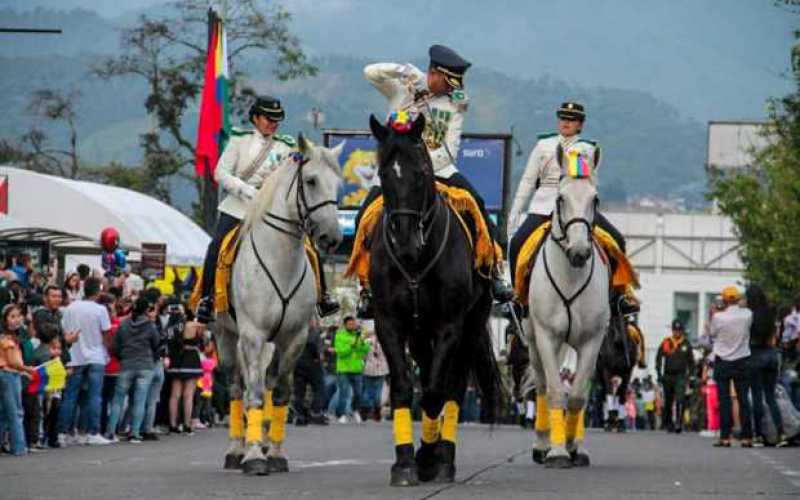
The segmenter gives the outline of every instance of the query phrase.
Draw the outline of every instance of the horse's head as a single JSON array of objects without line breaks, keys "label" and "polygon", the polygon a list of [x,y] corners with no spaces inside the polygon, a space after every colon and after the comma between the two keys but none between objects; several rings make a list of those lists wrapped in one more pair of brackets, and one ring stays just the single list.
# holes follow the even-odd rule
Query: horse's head
[{"label": "horse's head", "polygon": [[332,251],[342,240],[342,233],[339,225],[336,200],[342,177],[341,170],[338,159],[344,145],[343,142],[333,148],[317,147],[300,134],[298,142],[300,156],[296,162],[297,168],[296,176],[297,200],[296,207],[297,215],[304,225],[306,231],[315,241],[319,247],[326,251]]},{"label": "horse's head", "polygon": [[372,132],[378,143],[378,169],[384,200],[385,214],[389,237],[396,250],[398,257],[412,261],[417,259],[424,245],[424,225],[435,204],[435,188],[432,164],[422,138],[422,133],[425,127],[425,118],[421,113],[413,122],[408,115],[395,113],[388,126],[381,124],[374,116],[370,116],[370,125]]},{"label": "horse's head", "polygon": [[559,144],[557,151],[557,159],[562,168],[562,172],[556,205],[553,215],[553,236],[564,251],[573,267],[583,267],[592,255],[592,238],[591,233],[594,226],[599,200],[593,173],[599,161],[599,150],[592,143],[578,142],[564,151]]}]

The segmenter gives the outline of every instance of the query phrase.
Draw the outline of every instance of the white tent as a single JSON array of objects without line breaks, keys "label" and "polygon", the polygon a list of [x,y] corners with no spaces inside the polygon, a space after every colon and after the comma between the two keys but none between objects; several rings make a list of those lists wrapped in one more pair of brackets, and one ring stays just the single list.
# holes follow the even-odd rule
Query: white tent
[{"label": "white tent", "polygon": [[0,165],[0,176],[8,177],[8,216],[0,221],[0,239],[43,239],[58,244],[90,248],[97,247],[100,233],[104,227],[115,227],[119,232],[122,245],[127,249],[139,250],[142,243],[165,243],[167,247],[167,263],[173,265],[201,265],[210,239],[202,229],[182,213],[159,200],[131,190],[89,182],[71,180]]}]

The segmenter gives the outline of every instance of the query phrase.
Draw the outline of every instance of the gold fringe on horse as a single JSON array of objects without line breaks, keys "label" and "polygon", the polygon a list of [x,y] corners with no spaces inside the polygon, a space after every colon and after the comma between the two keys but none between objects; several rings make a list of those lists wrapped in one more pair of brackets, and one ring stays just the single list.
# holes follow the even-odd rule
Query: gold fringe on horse
[{"label": "gold fringe on horse", "polygon": [[[496,262],[501,262],[503,257],[501,248],[491,238],[488,227],[482,216],[477,203],[467,190],[436,182],[437,190],[457,216],[474,250],[474,267],[478,269],[490,267]],[[369,279],[369,271],[370,253],[368,247],[369,240],[383,213],[383,200],[382,196],[373,201],[364,211],[354,240],[352,253],[344,277],[358,277],[362,283],[367,283]],[[473,221],[475,229],[475,239],[464,219],[465,214],[469,216]]]}]

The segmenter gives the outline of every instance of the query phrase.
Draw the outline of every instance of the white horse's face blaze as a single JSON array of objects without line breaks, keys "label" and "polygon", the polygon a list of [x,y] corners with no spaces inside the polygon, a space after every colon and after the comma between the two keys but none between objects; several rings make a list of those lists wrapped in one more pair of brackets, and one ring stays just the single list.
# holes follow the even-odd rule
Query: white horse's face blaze
[{"label": "white horse's face blaze", "polygon": [[592,250],[591,243],[591,237],[587,224],[579,222],[570,223],[570,221],[585,221],[591,226],[594,222],[597,206],[597,191],[590,179],[575,179],[566,177],[560,182],[558,204],[558,215],[560,222],[554,220],[554,224],[562,224],[566,228],[564,246],[571,264],[575,267],[583,267],[591,255]]},{"label": "white horse's face blaze", "polygon": [[342,241],[342,235],[338,220],[337,205],[329,203],[319,208],[314,208],[328,201],[337,199],[337,195],[341,181],[338,164],[336,158],[341,148],[326,151],[322,148],[308,146],[305,155],[309,161],[302,167],[302,186],[307,206],[300,206],[303,211],[311,209],[309,217],[313,229],[311,235],[319,247],[326,251],[331,251]]}]

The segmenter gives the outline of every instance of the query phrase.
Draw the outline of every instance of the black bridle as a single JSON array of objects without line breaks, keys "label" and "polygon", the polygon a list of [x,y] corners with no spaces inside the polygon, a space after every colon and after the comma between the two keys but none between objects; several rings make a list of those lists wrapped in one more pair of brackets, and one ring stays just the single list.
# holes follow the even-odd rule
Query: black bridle
[{"label": "black bridle", "polygon": [[[310,216],[316,211],[328,205],[337,205],[337,200],[326,200],[315,205],[309,206],[305,191],[302,174],[303,167],[310,161],[297,152],[294,160],[299,164],[287,190],[284,200],[288,200],[294,186],[296,183],[295,196],[295,202],[299,219],[290,219],[275,215],[271,212],[267,212],[261,219],[264,224],[295,239],[300,240],[307,236],[311,238],[319,225]],[[277,325],[272,331],[269,338],[271,340],[279,332],[284,320],[288,305],[304,281],[308,268],[308,263],[305,259],[303,271],[298,281],[288,295],[284,295],[274,277],[266,265],[259,253],[255,243],[252,230],[250,232],[250,241],[259,265],[266,274],[281,301],[282,306],[280,319]],[[280,226],[274,222],[288,225],[288,229]]]},{"label": "black bridle", "polygon": [[576,217],[568,220],[565,224],[561,216],[561,205],[563,202],[563,198],[560,193],[556,200],[556,222],[561,233],[561,237],[556,237],[551,228],[550,237],[563,252],[567,257],[567,249],[563,242],[567,239],[567,231],[572,224],[582,224],[586,227],[591,249],[590,271],[585,281],[582,285],[574,294],[569,297],[559,288],[552,275],[547,258],[547,245],[543,245],[542,249],[544,265],[547,276],[551,284],[561,300],[567,312],[568,324],[565,339],[567,343],[571,332],[572,320],[571,306],[578,297],[585,291],[592,279],[595,267],[595,255],[594,242],[592,238],[599,200],[595,195],[593,206],[593,216],[591,222],[582,217]]},{"label": "black bridle", "polygon": [[[435,183],[431,158],[421,143],[414,145],[424,161],[423,173],[428,184],[434,184],[433,190],[435,194],[431,198],[428,194],[431,190],[425,189],[425,196],[419,210],[405,208],[390,210],[385,204],[382,220],[382,233],[384,246],[390,258],[406,281],[412,294],[414,328],[419,331],[419,287],[422,281],[432,270],[443,254],[450,234],[450,209],[444,204],[440,194],[435,191]],[[420,249],[424,249],[429,240],[430,234],[442,209],[445,213],[445,229],[444,236],[434,256],[421,271],[413,274],[406,268],[397,256],[393,245],[396,245],[397,237],[393,234],[394,228],[394,218],[400,216],[411,217],[416,221],[417,233]],[[385,164],[389,164],[392,157],[388,157]]]}]

